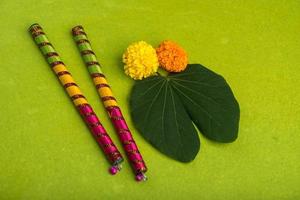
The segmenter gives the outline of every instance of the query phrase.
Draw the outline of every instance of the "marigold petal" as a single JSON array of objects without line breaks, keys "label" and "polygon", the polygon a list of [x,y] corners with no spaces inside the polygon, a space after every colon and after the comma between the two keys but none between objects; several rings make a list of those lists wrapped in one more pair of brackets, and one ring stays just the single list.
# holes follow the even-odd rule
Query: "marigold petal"
[{"label": "marigold petal", "polygon": [[155,49],[149,44],[144,41],[140,41],[132,44],[128,47],[124,53],[122,58],[123,60],[125,73],[137,81],[155,74],[157,71],[159,65],[158,60]]},{"label": "marigold petal", "polygon": [[183,71],[186,67],[188,63],[188,58],[186,53],[184,49],[174,42],[166,40],[162,42],[156,50],[157,55],[160,66],[166,70],[166,71],[173,72],[178,72]]}]

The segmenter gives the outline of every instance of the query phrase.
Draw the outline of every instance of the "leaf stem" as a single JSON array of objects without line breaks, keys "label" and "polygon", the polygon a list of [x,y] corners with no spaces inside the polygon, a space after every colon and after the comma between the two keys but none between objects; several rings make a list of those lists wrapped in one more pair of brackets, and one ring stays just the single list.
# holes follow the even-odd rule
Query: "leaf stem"
[{"label": "leaf stem", "polygon": [[163,69],[159,67],[158,70],[158,72],[157,73],[162,76],[167,77],[169,73],[170,72],[168,72]]}]

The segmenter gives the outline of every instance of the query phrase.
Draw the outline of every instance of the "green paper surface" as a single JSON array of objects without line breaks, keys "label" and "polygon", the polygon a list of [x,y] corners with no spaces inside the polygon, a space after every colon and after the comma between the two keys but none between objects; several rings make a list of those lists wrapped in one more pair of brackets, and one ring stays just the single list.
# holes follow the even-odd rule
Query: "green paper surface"
[{"label": "green paper surface", "polygon": [[[182,199],[222,200],[243,199],[300,199],[300,91],[299,87],[300,83],[300,2],[296,0],[281,1],[277,0],[235,1],[228,0],[182,1],[176,0],[162,1],[130,0],[58,1],[0,1],[0,22],[1,26],[0,49],[0,85],[1,89],[0,112],[0,199]],[[147,143],[135,129],[129,116],[128,101],[129,94],[134,81],[123,73],[121,58],[123,52],[130,43],[140,40],[144,40],[156,46],[164,39],[171,39],[178,43],[188,52],[190,63],[200,63],[224,77],[230,85],[240,105],[241,115],[239,138],[233,144],[220,144],[209,141],[201,135],[202,149],[194,161],[188,164],[179,163],[164,156]],[[139,184],[135,182],[128,162],[124,163],[121,173],[113,177],[107,173],[108,163],[53,73],[34,43],[27,29],[34,22],[40,23],[51,41],[117,145],[122,148],[101,103],[71,35],[71,28],[81,23],[87,33],[120,106],[121,107],[149,169],[147,182]]]}]

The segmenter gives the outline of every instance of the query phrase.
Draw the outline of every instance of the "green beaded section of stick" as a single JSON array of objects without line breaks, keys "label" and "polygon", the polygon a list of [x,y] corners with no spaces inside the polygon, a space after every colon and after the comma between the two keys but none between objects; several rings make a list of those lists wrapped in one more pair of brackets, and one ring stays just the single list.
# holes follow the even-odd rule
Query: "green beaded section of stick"
[{"label": "green beaded section of stick", "polygon": [[86,35],[83,31],[81,34],[74,36],[74,40],[75,40],[83,58],[86,63],[90,63],[88,65],[88,70],[90,74],[99,73],[103,74],[102,69],[101,71],[101,66],[97,59],[95,54],[94,53]]},{"label": "green beaded section of stick", "polygon": [[52,67],[60,63],[63,64],[63,63],[60,57],[52,45],[49,41],[47,37],[40,26],[38,25],[40,24],[32,24],[34,25],[30,26],[29,30],[34,37],[33,38],[38,45],[42,53],[45,57],[50,66],[52,66]]}]

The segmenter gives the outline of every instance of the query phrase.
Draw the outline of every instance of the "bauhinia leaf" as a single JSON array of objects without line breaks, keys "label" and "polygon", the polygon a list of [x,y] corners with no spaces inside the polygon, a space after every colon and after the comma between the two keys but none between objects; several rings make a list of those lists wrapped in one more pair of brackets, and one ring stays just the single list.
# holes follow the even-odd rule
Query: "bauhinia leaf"
[{"label": "bauhinia leaf", "polygon": [[177,160],[184,162],[188,162],[194,159],[198,152],[199,151],[200,143],[197,132],[182,104],[178,96],[174,91],[169,80],[161,76],[157,76],[139,81],[135,84],[131,98],[131,112],[133,120],[137,128],[148,141],[155,147],[163,153]]},{"label": "bauhinia leaf", "polygon": [[229,142],[233,141],[237,138],[239,118],[239,107],[229,86],[224,79],[219,75],[198,64],[189,65],[184,72],[169,75],[167,78],[159,75],[136,82],[133,88],[130,100],[131,113],[134,123],[143,136],[155,147],[163,153],[173,158],[182,162],[188,162],[194,159],[198,152],[200,147],[200,143],[198,135],[193,125],[193,121],[198,129],[208,138],[220,142]]},{"label": "bauhinia leaf", "polygon": [[191,64],[183,73],[170,75],[172,86],[177,94],[179,95],[181,100],[190,116],[192,120],[200,131],[208,138],[220,142],[232,142],[237,138],[238,132],[240,111],[239,106],[229,86],[223,77],[198,64]]}]

